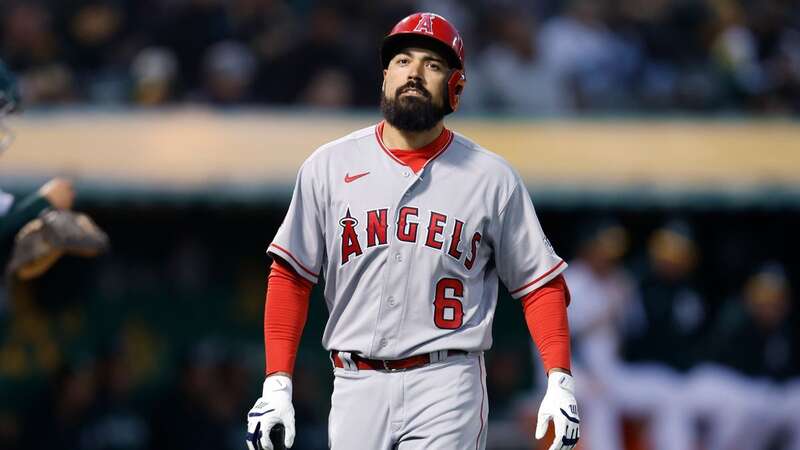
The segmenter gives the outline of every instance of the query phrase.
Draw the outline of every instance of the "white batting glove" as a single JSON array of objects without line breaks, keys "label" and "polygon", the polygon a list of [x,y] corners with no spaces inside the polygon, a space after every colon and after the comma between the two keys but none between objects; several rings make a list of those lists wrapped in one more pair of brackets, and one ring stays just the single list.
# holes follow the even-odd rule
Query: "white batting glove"
[{"label": "white batting glove", "polygon": [[549,422],[553,420],[555,431],[555,438],[548,450],[573,450],[580,437],[580,421],[577,408],[577,404],[574,395],[574,380],[572,376],[561,372],[551,372],[548,378],[548,387],[539,409],[535,436],[537,440],[541,439],[545,436]]},{"label": "white batting glove", "polygon": [[258,399],[248,414],[247,443],[249,450],[275,450],[269,437],[270,431],[276,424],[283,424],[285,429],[284,444],[286,448],[291,448],[295,437],[295,424],[294,409],[292,403],[292,382],[290,378],[282,375],[274,375],[266,378],[263,384],[262,397]]}]

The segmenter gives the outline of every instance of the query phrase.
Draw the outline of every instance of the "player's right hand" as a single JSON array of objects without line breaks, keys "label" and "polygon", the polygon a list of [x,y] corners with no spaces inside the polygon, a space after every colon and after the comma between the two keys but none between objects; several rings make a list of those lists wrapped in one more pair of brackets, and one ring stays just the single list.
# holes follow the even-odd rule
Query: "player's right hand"
[{"label": "player's right hand", "polygon": [[291,448],[295,437],[295,424],[294,411],[292,403],[292,382],[289,377],[282,375],[273,375],[266,378],[263,385],[262,397],[258,399],[248,414],[247,439],[248,450],[275,450],[269,436],[271,429],[278,424],[283,424],[285,429],[284,444],[286,448]]},{"label": "player's right hand", "polygon": [[53,178],[45,184],[39,189],[39,194],[43,197],[56,209],[67,210],[71,209],[75,198],[75,191],[72,183],[68,180],[61,178]]}]

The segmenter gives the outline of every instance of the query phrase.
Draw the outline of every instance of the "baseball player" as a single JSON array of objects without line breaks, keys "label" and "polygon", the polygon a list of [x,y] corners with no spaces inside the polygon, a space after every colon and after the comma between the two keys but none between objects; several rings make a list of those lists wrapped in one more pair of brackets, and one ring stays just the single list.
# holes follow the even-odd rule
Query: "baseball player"
[{"label": "baseball player", "polygon": [[261,396],[248,414],[248,445],[251,450],[275,448],[268,435],[276,424],[286,428],[282,446],[291,447],[295,434],[291,376],[312,286],[324,277],[324,293],[329,315],[322,342],[333,364],[334,386],[329,423],[329,446],[335,450],[485,449],[488,410],[483,352],[491,347],[491,329],[500,281],[522,302],[526,320],[549,375],[548,386],[539,411],[536,438],[542,438],[553,420],[556,437],[549,450],[574,449],[579,437],[579,419],[570,369],[569,335],[566,312],[569,296],[561,273],[567,266],[545,238],[522,178],[503,159],[444,126],[443,117],[456,110],[465,82],[463,42],[457,30],[443,16],[418,12],[400,21],[383,41],[380,54],[383,67],[382,102],[383,121],[320,147],[301,165],[288,213],[267,251],[274,259],[268,283],[265,317],[266,375]]},{"label": "baseball player", "polygon": [[[4,248],[0,259],[5,259],[7,254],[6,247],[10,247],[11,239],[20,228],[34,218],[47,207],[52,207],[58,209],[71,209],[76,194],[70,181],[59,178],[54,178],[45,184],[34,193],[18,201],[10,194],[0,190],[0,248]],[[0,60],[0,155],[11,145],[13,138],[13,133],[3,122],[4,118],[17,108],[19,101],[19,93],[14,76]],[[6,265],[0,263],[0,270]]]}]

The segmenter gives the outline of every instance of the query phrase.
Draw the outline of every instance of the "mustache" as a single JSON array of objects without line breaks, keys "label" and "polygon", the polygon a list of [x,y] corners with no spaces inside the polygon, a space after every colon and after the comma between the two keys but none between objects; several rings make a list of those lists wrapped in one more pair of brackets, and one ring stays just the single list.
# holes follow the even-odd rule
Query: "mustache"
[{"label": "mustache", "polygon": [[396,90],[396,97],[399,97],[399,95],[409,90],[413,89],[417,90],[422,93],[423,96],[429,99],[432,97],[431,93],[423,86],[419,83],[414,81],[410,81],[404,85],[400,87]]}]

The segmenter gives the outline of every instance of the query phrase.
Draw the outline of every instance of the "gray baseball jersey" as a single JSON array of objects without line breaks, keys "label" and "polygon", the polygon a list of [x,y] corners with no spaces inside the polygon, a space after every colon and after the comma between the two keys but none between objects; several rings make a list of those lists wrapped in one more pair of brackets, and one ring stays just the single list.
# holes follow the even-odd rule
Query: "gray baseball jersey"
[{"label": "gray baseball jersey", "polygon": [[448,137],[433,158],[417,174],[392,155],[382,141],[378,126],[368,127],[320,147],[301,166],[287,214],[267,252],[285,260],[301,275],[316,284],[321,276],[325,280],[324,293],[330,315],[322,338],[325,349],[356,352],[368,358],[395,359],[436,351],[454,349],[476,352],[489,349],[499,279],[515,298],[523,297],[564,271],[566,263],[558,257],[544,235],[528,193],[519,175],[506,161],[469,140],[446,129]]}]

